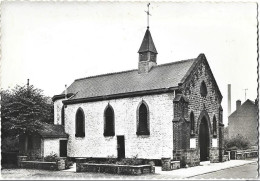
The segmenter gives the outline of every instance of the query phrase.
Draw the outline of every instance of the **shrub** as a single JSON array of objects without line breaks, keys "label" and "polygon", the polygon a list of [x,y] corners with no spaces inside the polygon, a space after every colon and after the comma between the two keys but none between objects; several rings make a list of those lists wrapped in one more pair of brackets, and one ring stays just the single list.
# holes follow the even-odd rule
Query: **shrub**
[{"label": "shrub", "polygon": [[14,136],[9,136],[11,137],[2,137],[1,140],[1,151],[4,152],[8,152],[19,151],[19,141],[18,137]]},{"label": "shrub", "polygon": [[250,144],[249,140],[241,135],[237,135],[237,136],[230,139],[224,139],[224,146],[225,150],[237,150],[241,149],[242,150],[250,148]]},{"label": "shrub", "polygon": [[138,155],[134,156],[132,157],[134,158],[125,158],[120,161],[116,162],[116,164],[121,165],[141,165],[142,164],[142,160],[140,159],[138,159]]},{"label": "shrub", "polygon": [[69,161],[67,158],[65,161],[65,169],[69,169],[73,164],[74,162],[73,161]]},{"label": "shrub", "polygon": [[115,156],[113,154],[112,156],[108,156],[108,161],[107,159],[106,163],[111,164],[115,164],[116,162]]},{"label": "shrub", "polygon": [[49,153],[51,154],[47,156],[45,158],[44,156],[44,161],[47,162],[56,162],[58,158],[57,154],[52,152],[53,153]]}]

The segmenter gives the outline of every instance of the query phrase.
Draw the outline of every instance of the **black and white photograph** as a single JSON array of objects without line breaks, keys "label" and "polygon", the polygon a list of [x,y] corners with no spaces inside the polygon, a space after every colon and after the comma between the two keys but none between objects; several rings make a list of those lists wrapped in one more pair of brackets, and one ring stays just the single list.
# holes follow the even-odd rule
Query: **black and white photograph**
[{"label": "black and white photograph", "polygon": [[164,180],[237,179],[242,180],[259,179],[259,62],[259,4],[254,1],[170,1],[92,1],[88,0],[76,1],[40,1],[2,0],[0,9],[1,29],[0,92],[1,96],[1,179],[8,180],[12,179],[99,180]]}]

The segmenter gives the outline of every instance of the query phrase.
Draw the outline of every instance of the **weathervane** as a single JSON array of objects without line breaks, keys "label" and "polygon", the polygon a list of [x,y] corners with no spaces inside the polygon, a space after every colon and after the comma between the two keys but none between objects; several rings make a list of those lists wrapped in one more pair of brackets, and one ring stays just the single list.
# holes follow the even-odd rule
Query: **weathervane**
[{"label": "weathervane", "polygon": [[144,11],[147,13],[147,28],[149,28],[149,16],[151,16],[150,12],[149,12],[149,7],[150,3],[147,4],[148,10],[148,11]]}]

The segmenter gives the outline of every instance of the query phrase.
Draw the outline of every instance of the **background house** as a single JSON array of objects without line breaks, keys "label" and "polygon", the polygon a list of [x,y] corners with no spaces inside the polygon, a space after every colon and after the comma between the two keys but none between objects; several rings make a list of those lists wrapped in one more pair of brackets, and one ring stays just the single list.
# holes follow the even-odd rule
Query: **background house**
[{"label": "background house", "polygon": [[228,118],[228,132],[229,138],[232,138],[238,135],[241,135],[249,140],[252,145],[257,145],[258,141],[258,129],[257,110],[258,106],[257,102],[254,102],[248,99],[241,105],[241,101],[239,100],[236,101],[236,109]]}]

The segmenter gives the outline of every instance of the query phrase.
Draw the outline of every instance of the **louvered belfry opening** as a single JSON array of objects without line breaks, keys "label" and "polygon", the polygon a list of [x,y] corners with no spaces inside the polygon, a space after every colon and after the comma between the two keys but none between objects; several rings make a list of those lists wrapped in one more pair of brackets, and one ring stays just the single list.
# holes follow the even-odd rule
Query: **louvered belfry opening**
[{"label": "louvered belfry opening", "polygon": [[104,117],[105,121],[104,126],[104,136],[113,136],[115,135],[114,120],[114,112],[111,106],[108,106],[106,109],[104,115],[105,113]]},{"label": "louvered belfry opening", "polygon": [[76,114],[76,132],[75,136],[78,137],[84,137],[85,135],[85,122],[84,113],[82,109],[78,109],[77,113]]},{"label": "louvered belfry opening", "polygon": [[140,135],[147,135],[151,134],[149,132],[148,125],[149,127],[148,120],[148,110],[145,104],[143,103],[142,103],[139,108],[139,114],[138,127],[137,134]]}]

